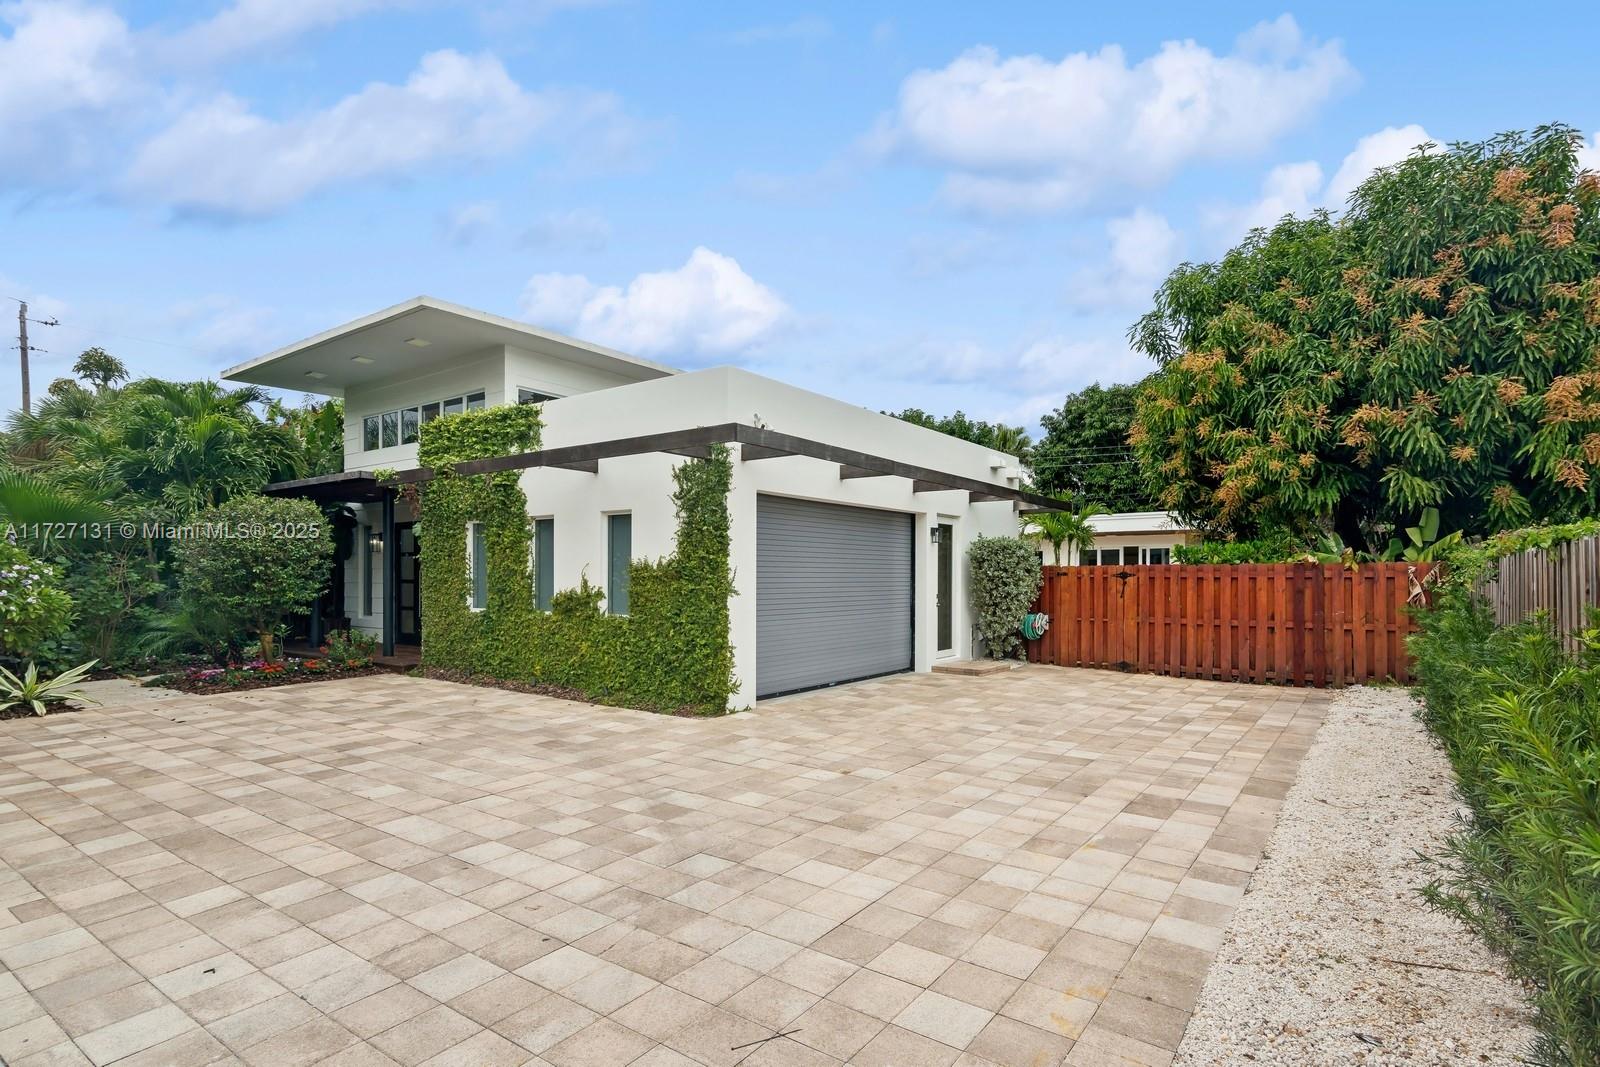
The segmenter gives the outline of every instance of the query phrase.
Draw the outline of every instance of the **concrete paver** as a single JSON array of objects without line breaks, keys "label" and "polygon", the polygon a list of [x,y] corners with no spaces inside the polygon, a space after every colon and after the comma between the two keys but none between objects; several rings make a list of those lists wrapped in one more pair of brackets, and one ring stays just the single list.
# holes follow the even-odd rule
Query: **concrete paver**
[{"label": "concrete paver", "polygon": [[986,676],[907,675],[773,701],[728,719],[689,720],[389,674],[208,698],[153,694],[59,716],[0,722],[0,1057],[11,1063],[662,1064],[1017,1063],[1169,1062],[1201,982],[1329,698],[1320,692],[1029,666]]}]

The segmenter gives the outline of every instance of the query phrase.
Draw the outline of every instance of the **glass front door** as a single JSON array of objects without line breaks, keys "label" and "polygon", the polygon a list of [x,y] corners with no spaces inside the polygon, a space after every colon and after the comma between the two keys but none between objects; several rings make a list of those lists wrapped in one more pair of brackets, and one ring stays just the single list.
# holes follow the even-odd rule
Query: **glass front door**
[{"label": "glass front door", "polygon": [[395,569],[395,587],[397,607],[396,639],[399,643],[420,644],[420,593],[419,549],[414,523],[398,523],[396,527],[396,550],[393,555]]}]

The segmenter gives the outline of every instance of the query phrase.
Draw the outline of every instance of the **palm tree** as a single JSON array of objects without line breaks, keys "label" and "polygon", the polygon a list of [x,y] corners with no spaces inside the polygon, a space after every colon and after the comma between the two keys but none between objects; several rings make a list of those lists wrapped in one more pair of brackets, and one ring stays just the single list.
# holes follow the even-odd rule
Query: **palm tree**
[{"label": "palm tree", "polygon": [[1094,516],[1108,513],[1105,508],[1097,504],[1083,504],[1075,511],[1057,511],[1032,513],[1023,518],[1023,531],[1032,533],[1052,545],[1056,565],[1061,566],[1061,550],[1063,545],[1079,553],[1093,546],[1096,534],[1089,520]]}]

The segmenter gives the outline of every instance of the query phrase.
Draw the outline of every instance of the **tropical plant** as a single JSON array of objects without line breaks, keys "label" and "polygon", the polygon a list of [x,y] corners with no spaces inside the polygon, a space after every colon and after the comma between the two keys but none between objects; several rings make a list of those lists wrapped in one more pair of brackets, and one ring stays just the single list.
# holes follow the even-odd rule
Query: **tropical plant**
[{"label": "tropical plant", "polygon": [[969,586],[975,628],[984,645],[987,657],[996,659],[1014,656],[1024,647],[1019,628],[1038,594],[1042,581],[1042,572],[1031,546],[1016,537],[979,537],[969,547]]},{"label": "tropical plant", "polygon": [[1600,507],[1600,294],[1600,177],[1579,169],[1579,133],[1562,125],[1439,150],[1432,145],[1361,183],[1338,221],[1323,213],[1256,231],[1217,263],[1180,266],[1156,293],[1155,307],[1130,330],[1130,342],[1160,365],[1140,390],[1130,439],[1151,483],[1161,486],[1160,503],[1212,533],[1244,537],[1279,528],[1313,538],[1331,529],[1349,546],[1364,546],[1427,506],[1439,509],[1445,528],[1480,534],[1535,518],[1594,514]]},{"label": "tropical plant", "polygon": [[1410,544],[1403,543],[1398,537],[1391,538],[1383,557],[1389,560],[1405,560],[1411,562],[1433,562],[1446,558],[1462,540],[1462,531],[1454,531],[1443,537],[1439,537],[1440,515],[1438,508],[1425,508],[1418,525],[1405,528],[1404,532]]},{"label": "tropical plant", "polygon": [[1041,492],[1052,495],[1070,495],[1079,499],[1099,501],[1111,512],[1150,510],[1155,506],[1155,493],[1148,488],[1143,472],[1128,441],[1139,385],[1102,385],[1095,384],[1067,396],[1060,407],[1039,418],[1045,435],[1034,449],[1031,457],[1035,483]]},{"label": "tropical plant", "polygon": [[1089,520],[1094,516],[1108,513],[1105,508],[1097,504],[1084,504],[1075,511],[1034,512],[1021,517],[1023,531],[1035,535],[1052,546],[1055,565],[1061,566],[1062,547],[1068,548],[1069,557],[1075,553],[1081,561],[1084,552],[1093,547],[1097,534]]},{"label": "tropical plant", "polygon": [[180,588],[187,603],[211,607],[231,626],[246,629],[257,636],[264,661],[276,660],[275,633],[290,615],[310,611],[328,581],[333,541],[320,509],[306,500],[240,495],[198,517],[195,535],[179,541],[176,551]]},{"label": "tropical plant", "polygon": [[1503,553],[1587,532],[1570,526],[1458,549],[1449,562],[1456,575],[1440,586],[1432,609],[1417,614],[1420,632],[1409,639],[1424,704],[1423,720],[1440,741],[1456,773],[1458,795],[1470,813],[1434,860],[1435,878],[1424,892],[1429,902],[1479,934],[1529,988],[1539,1035],[1526,1062],[1571,1067],[1600,1063],[1600,813],[1596,803],[1596,768],[1600,766],[1600,612],[1592,612],[1588,626],[1570,637],[1576,650],[1566,648],[1545,617],[1502,628],[1473,584]]},{"label": "tropical plant", "polygon": [[4,667],[0,667],[0,713],[18,706],[30,707],[37,717],[47,714],[49,705],[70,699],[89,700],[82,692],[70,688],[83,680],[85,675],[95,666],[96,661],[88,661],[51,678],[41,680],[36,663],[29,662],[21,677]]},{"label": "tropical plant", "polygon": [[45,644],[63,636],[73,621],[73,605],[71,598],[59,588],[59,575],[54,567],[35,559],[19,547],[0,539],[0,655],[16,659],[29,658]]},{"label": "tropical plant", "polygon": [[126,366],[118,359],[99,347],[91,347],[80,354],[73,367],[73,372],[79,379],[89,382],[98,392],[128,379],[129,375]]}]

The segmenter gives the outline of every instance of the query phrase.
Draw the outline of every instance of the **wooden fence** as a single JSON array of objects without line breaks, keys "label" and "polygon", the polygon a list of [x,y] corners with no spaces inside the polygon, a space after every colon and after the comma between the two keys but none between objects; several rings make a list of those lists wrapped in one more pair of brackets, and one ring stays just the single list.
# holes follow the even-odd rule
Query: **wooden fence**
[{"label": "wooden fence", "polygon": [[1428,564],[1382,563],[1349,568],[1322,564],[1169,565],[1045,567],[1038,609],[1050,614],[1050,627],[1042,639],[1028,642],[1028,658],[1033,662],[1249,682],[1320,686],[1389,679],[1407,683],[1411,676],[1404,636],[1415,628],[1406,605],[1423,601]]},{"label": "wooden fence", "polygon": [[1575,649],[1577,643],[1576,632],[1586,624],[1588,609],[1600,606],[1600,536],[1591,536],[1546,549],[1532,549],[1502,558],[1499,562],[1497,577],[1483,583],[1479,589],[1493,607],[1497,623],[1506,625],[1517,624],[1536,612],[1545,612],[1553,628]]}]

